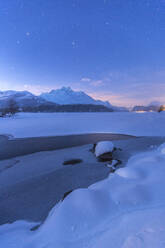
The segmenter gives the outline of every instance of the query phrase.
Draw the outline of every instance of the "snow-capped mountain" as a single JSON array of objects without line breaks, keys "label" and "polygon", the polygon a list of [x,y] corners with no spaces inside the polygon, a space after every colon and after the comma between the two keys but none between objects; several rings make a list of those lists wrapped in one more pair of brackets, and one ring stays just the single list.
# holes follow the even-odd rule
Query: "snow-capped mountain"
[{"label": "snow-capped mountain", "polygon": [[106,102],[100,100],[96,100],[91,97],[85,93],[81,91],[74,91],[69,87],[62,87],[61,89],[53,90],[48,93],[43,93],[39,96],[46,100],[52,102],[63,105],[70,104],[88,104],[103,105],[107,107],[111,107],[110,103],[108,101]]},{"label": "snow-capped mountain", "polygon": [[11,99],[15,101],[17,105],[21,108],[21,107],[30,106],[38,106],[45,103],[46,101],[44,99],[34,95],[31,93],[27,91],[14,91],[8,90],[10,91],[0,91],[0,108],[2,108],[7,107],[9,102]]},{"label": "snow-capped mountain", "polygon": [[60,89],[53,90],[47,93],[43,93],[39,96],[42,98],[50,102],[63,105],[72,104],[87,104],[102,105],[115,110],[118,111],[126,111],[126,109],[124,108],[117,107],[113,106],[107,101],[96,100],[91,97],[82,91],[74,91],[69,87],[63,87]]}]

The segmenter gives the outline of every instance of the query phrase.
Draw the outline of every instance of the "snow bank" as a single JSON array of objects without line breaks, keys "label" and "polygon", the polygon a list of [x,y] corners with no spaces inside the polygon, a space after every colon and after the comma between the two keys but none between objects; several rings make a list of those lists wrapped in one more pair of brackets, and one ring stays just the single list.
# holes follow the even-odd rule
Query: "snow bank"
[{"label": "snow bank", "polygon": [[143,248],[159,248],[165,246],[165,196],[164,192],[165,186],[165,160],[164,151],[165,143],[158,148],[152,151],[139,154],[132,157],[125,168],[120,168],[114,173],[109,175],[107,179],[90,186],[88,189],[79,189],[74,191],[66,197],[64,201],[59,203],[50,213],[44,224],[36,231],[30,233],[27,222],[23,227],[15,224],[0,226],[0,247],[7,248],[44,248],[42,247],[52,248],[56,247],[63,248],[127,248],[134,248],[138,247]]},{"label": "snow bank", "polygon": [[98,157],[103,154],[105,153],[112,152],[114,149],[114,144],[110,141],[100,141],[102,142],[98,142],[95,148],[95,153],[96,157]]},{"label": "snow bank", "polygon": [[163,155],[165,155],[165,143],[163,143],[158,149],[159,152]]},{"label": "snow bank", "polygon": [[0,118],[0,134],[8,133],[14,136],[19,138],[26,137],[31,137],[63,135],[75,134],[94,133],[117,133],[134,135],[139,136],[165,136],[165,131],[164,127],[165,119],[165,112],[159,113],[127,113],[115,112],[113,113],[21,113],[12,118]]}]

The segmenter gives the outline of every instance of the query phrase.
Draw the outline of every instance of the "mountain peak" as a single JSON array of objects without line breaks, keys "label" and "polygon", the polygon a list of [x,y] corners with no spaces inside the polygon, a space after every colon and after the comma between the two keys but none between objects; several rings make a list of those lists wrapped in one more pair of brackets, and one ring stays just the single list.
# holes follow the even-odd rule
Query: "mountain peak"
[{"label": "mountain peak", "polygon": [[65,87],[65,86],[61,88],[61,90],[66,91],[73,91],[71,87]]},{"label": "mountain peak", "polygon": [[[56,89],[54,89],[49,92],[49,94],[55,94],[57,92],[61,92],[59,91],[63,92],[67,92],[65,93],[69,92],[73,92],[72,88],[70,87],[65,87],[65,86],[59,89],[54,90]],[[44,92],[43,94],[45,94]]]},{"label": "mountain peak", "polygon": [[43,93],[39,96],[46,100],[54,103],[63,105],[70,104],[90,104],[99,105],[103,105],[110,108],[111,107],[112,107],[110,103],[107,101],[105,102],[100,100],[96,100],[82,91],[75,91],[70,87],[62,87],[62,88],[50,91],[49,93]]}]

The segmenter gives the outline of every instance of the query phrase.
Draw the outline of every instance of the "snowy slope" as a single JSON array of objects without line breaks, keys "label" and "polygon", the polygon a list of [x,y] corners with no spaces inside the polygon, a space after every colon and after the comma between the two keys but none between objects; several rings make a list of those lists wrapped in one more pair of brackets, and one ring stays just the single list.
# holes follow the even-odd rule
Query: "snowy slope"
[{"label": "snowy slope", "polygon": [[7,91],[0,91],[0,100],[4,100],[9,98],[10,97],[18,98],[23,99],[21,98],[26,99],[24,98],[28,99],[33,97],[35,96],[31,93],[27,91],[15,91],[9,90]]},{"label": "snowy slope", "polygon": [[165,197],[164,193],[165,183],[164,177],[165,173],[165,143],[155,150],[139,154],[132,157],[125,168],[118,169],[115,173],[110,174],[108,178],[91,186],[86,189],[79,189],[74,191],[70,194],[61,202],[52,209],[45,222],[41,225],[37,231],[29,231],[36,223],[28,223],[24,221],[18,221],[12,224],[8,224],[0,226],[0,246],[6,248],[39,248],[44,247],[51,248],[55,247],[64,248],[153,248],[162,248],[165,244]]},{"label": "snowy slope", "polygon": [[0,107],[7,107],[10,100],[10,99],[14,99],[14,100],[17,104],[20,107],[33,106],[37,106],[45,103],[46,101],[43,99],[34,95],[31,93],[27,91],[1,91],[0,94]]}]

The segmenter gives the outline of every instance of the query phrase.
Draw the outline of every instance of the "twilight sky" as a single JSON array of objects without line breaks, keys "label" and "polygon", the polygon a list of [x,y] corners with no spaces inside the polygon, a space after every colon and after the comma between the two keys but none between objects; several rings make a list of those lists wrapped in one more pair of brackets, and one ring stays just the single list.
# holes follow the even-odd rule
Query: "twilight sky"
[{"label": "twilight sky", "polygon": [[6,90],[10,89],[19,90],[28,90],[37,94],[64,86],[70,86],[76,90],[82,90],[94,97],[109,100],[112,104],[129,106],[135,104],[148,104],[149,102],[158,100],[165,102],[165,0],[2,0],[0,3],[0,90]]}]

